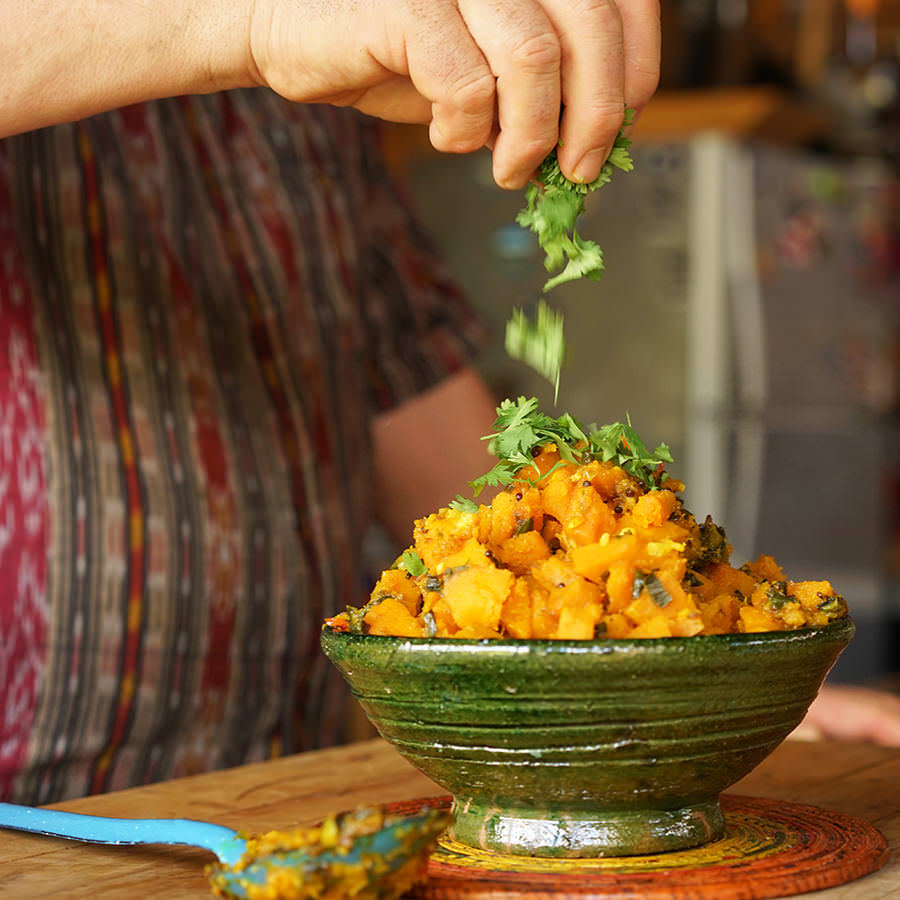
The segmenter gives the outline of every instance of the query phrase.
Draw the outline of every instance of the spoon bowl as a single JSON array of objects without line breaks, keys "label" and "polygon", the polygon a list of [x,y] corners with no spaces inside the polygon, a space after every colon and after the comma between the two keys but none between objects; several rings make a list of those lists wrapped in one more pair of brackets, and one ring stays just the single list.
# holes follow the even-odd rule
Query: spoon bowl
[{"label": "spoon bowl", "polygon": [[206,868],[214,894],[223,897],[246,898],[268,888],[267,896],[316,896],[328,889],[340,895],[343,884],[358,899],[398,897],[422,876],[429,851],[450,820],[446,811],[426,807],[410,815],[388,815],[377,807],[358,809],[335,816],[316,828],[247,836],[221,825],[187,819],[130,819],[93,816],[0,802],[0,827],[85,842],[118,845],[159,844],[201,847],[213,853],[218,861]]}]

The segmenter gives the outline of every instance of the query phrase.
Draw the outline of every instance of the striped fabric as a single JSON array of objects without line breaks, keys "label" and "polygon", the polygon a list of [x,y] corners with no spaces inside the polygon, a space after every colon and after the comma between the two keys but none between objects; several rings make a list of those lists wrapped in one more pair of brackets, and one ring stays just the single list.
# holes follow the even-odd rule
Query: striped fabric
[{"label": "striped fabric", "polygon": [[369,432],[371,417],[433,384],[471,358],[480,331],[380,166],[372,124],[351,111],[286,104],[266,90],[160,101],[9,139],[0,150],[0,797],[39,803],[225,766],[338,741],[344,721],[344,691],[318,650],[319,623],[364,591],[358,551],[371,516]]}]

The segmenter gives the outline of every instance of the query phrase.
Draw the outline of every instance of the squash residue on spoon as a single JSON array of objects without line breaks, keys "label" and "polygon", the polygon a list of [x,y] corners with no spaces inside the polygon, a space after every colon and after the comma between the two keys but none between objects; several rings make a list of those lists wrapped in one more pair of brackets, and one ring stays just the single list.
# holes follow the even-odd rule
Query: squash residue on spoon
[{"label": "squash residue on spoon", "polygon": [[[449,818],[444,810],[423,811],[419,818],[391,816],[378,807],[366,807],[326,818],[320,825],[244,836],[248,845],[240,860],[232,866],[214,864],[207,868],[213,893],[220,897],[245,896],[251,900],[394,900],[425,878],[428,852]],[[379,844],[377,834],[389,830],[390,834],[386,842]],[[260,878],[260,865],[264,870]]]}]

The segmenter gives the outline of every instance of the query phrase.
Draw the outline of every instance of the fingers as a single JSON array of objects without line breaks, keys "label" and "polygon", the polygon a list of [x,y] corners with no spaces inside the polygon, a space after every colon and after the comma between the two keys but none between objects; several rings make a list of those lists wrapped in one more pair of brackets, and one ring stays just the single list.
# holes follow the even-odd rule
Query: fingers
[{"label": "fingers", "polygon": [[495,181],[502,187],[521,188],[557,142],[561,91],[560,77],[561,49],[556,30],[539,3],[527,0],[460,0],[460,10],[469,30],[481,49],[496,78],[496,135],[493,145],[493,168]]},{"label": "fingers", "polygon": [[[545,7],[560,37],[563,55],[561,72],[563,111],[560,127],[559,163],[564,175],[575,181],[591,181],[596,178],[611,149],[624,117],[625,101],[625,72],[623,22],[616,1],[608,0],[545,0]],[[621,6],[634,0],[620,0]]]},{"label": "fingers", "polygon": [[409,77],[416,90],[431,101],[430,139],[436,149],[446,152],[468,152],[483,147],[490,134],[494,118],[496,84],[494,76],[483,53],[466,26],[455,3],[442,0],[424,0],[413,5],[407,49]]},{"label": "fingers", "polygon": [[853,686],[837,685],[827,685],[821,691],[809,710],[802,727],[806,729],[816,729],[820,737],[859,741],[868,741],[889,746],[900,746],[900,698],[886,692]]},{"label": "fingers", "polygon": [[656,0],[618,0],[618,7],[622,22],[625,78],[625,105],[639,111],[649,102],[659,82],[661,46],[660,1]]},{"label": "fingers", "polygon": [[449,152],[466,152],[492,143],[495,181],[503,187],[521,188],[557,141],[560,103],[560,47],[556,31],[537,0],[462,0],[458,3],[428,0],[417,8],[416,25],[408,43],[410,79],[420,93],[432,100],[431,142],[437,149]]},{"label": "fingers", "polygon": [[340,95],[328,97],[326,101],[338,105],[351,105],[365,113],[392,122],[408,124],[426,124],[432,120],[432,105],[413,85],[405,76],[396,75],[365,89],[344,96]]},{"label": "fingers", "polygon": [[[597,176],[621,125],[626,103],[639,108],[646,103],[655,88],[659,72],[659,0],[397,0],[391,3],[368,0],[320,5],[321,15],[298,36],[288,0],[275,0],[281,18],[262,23],[259,59],[268,60],[266,83],[293,100],[351,104],[368,113],[397,121],[429,121],[432,145],[444,152],[467,152],[492,144],[495,181],[507,189],[523,186],[545,156],[559,142],[560,167],[568,177],[589,182]],[[348,40],[336,51],[335,35],[346,33]]]}]

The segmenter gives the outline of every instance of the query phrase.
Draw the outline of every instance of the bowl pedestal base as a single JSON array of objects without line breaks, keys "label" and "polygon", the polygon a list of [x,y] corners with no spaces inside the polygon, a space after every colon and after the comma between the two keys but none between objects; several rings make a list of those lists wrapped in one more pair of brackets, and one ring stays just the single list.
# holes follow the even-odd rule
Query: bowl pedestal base
[{"label": "bowl pedestal base", "polygon": [[581,857],[613,857],[661,853],[693,847],[721,838],[724,832],[724,819],[717,799],[702,801],[674,809],[611,809],[583,806],[560,809],[538,809],[512,805],[504,800],[502,807],[470,798],[457,798],[453,804],[453,822],[447,835],[459,844],[503,854],[550,858]]}]

